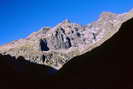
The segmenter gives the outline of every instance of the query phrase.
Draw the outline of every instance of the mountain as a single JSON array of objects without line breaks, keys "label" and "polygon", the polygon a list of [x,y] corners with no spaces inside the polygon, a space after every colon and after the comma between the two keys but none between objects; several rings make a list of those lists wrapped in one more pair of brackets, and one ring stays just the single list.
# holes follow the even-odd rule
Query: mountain
[{"label": "mountain", "polygon": [[132,10],[128,12],[121,14],[114,14],[110,12],[105,12],[101,14],[99,19],[96,21],[90,24],[84,25],[84,26],[74,23],[70,22],[69,20],[65,20],[54,27],[51,28],[49,27],[40,28],[42,29],[37,32],[34,32],[26,38],[14,41],[10,43],[0,46],[0,54],[3,55],[9,55],[16,58],[17,60],[19,57],[23,57],[23,59],[31,62],[34,63],[48,66],[58,70],[62,68],[64,64],[65,64],[75,57],[82,55],[103,44],[106,40],[110,39],[113,35],[117,33],[121,27],[123,23],[133,18],[133,12]]}]

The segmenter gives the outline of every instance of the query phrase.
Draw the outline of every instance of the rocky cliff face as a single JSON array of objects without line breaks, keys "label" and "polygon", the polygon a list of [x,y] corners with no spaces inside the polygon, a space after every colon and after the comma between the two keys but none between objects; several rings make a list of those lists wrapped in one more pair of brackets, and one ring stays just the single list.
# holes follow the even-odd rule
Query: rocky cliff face
[{"label": "rocky cliff face", "polygon": [[115,14],[108,12],[104,12],[97,21],[87,25],[83,26],[79,25],[80,24],[71,23],[70,21],[66,20],[52,28],[48,27],[43,28],[37,32],[35,32],[28,36],[27,38],[18,40],[4,45],[2,46],[0,46],[0,53],[3,55],[9,55],[14,56],[17,58],[20,56],[24,57],[25,59],[34,63],[45,65],[49,66],[58,70],[66,63],[70,60],[77,56],[78,56],[90,51],[95,48],[99,46],[104,42],[110,38],[117,32],[119,31],[119,29],[123,23],[132,18],[133,18],[133,12],[132,10],[128,12],[123,14]]}]

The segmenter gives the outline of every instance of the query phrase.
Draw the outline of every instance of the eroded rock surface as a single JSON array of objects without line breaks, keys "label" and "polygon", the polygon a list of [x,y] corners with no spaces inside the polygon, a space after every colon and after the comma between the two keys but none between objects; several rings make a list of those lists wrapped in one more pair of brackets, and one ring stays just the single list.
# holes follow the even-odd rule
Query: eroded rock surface
[{"label": "eroded rock surface", "polygon": [[97,21],[90,24],[88,24],[84,26],[74,23],[70,22],[71,21],[66,20],[52,28],[48,27],[43,28],[37,32],[35,32],[28,36],[27,38],[18,40],[4,45],[2,46],[0,46],[0,52],[2,55],[6,55],[8,54],[12,56],[15,56],[16,58],[20,56],[24,57],[27,60],[35,63],[49,66],[58,70],[63,67],[63,65],[73,58],[73,57],[78,56],[90,51],[95,48],[99,46],[104,42],[110,38],[117,32],[119,31],[119,29],[123,23],[132,18],[133,18],[133,12],[131,9],[131,11],[121,14],[115,14],[108,12],[104,12]]}]

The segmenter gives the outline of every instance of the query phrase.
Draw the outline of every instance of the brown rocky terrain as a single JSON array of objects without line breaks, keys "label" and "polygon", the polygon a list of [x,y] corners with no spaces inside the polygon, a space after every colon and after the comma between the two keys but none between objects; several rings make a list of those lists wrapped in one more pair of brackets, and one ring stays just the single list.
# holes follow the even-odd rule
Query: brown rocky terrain
[{"label": "brown rocky terrain", "polygon": [[75,57],[71,60],[66,63],[63,68],[62,68],[54,74],[50,75],[49,73],[48,75],[49,67],[45,66],[46,65],[41,65],[27,61],[24,57],[21,56],[17,58],[10,55],[0,55],[0,89],[133,89],[133,71],[132,73],[133,65],[133,57],[132,53],[133,49],[132,35],[133,31],[133,19],[132,19],[125,21],[121,26],[118,32],[100,46],[90,52],[88,52],[80,56]]},{"label": "brown rocky terrain", "polygon": [[11,42],[2,46],[0,46],[0,53],[3,55],[7,55],[14,56],[16,59],[21,56],[26,60],[30,62],[49,66],[58,70],[65,64],[72,59],[77,56],[83,55],[83,54],[88,52],[104,43],[107,40],[111,38],[114,34],[118,32],[120,28],[123,23],[129,20],[133,17],[133,12],[131,9],[131,11],[121,14],[114,14],[110,12],[106,12],[102,13],[99,19],[95,22],[82,26],[78,24],[70,22],[71,21],[66,20],[52,28],[48,27],[43,28],[37,32],[34,32],[26,38]]}]

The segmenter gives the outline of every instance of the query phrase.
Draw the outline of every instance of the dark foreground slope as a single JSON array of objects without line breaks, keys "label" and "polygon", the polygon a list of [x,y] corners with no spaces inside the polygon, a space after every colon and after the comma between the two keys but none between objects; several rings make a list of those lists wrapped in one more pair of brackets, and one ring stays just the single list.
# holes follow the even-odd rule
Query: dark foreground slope
[{"label": "dark foreground slope", "polygon": [[81,56],[75,58],[66,64],[60,71],[56,73],[51,75],[50,68],[48,67],[35,64],[28,62],[23,60],[23,56],[18,59],[8,56],[0,56],[0,82],[0,87],[5,87],[0,89],[6,89],[4,88],[13,89],[132,89],[133,87],[133,79],[132,75],[133,75],[132,71],[133,67],[133,58],[132,54],[133,49],[133,45],[132,41],[133,41],[132,37],[133,31],[133,19],[131,19],[123,24],[119,32],[101,46],[97,48],[92,51]]},{"label": "dark foreground slope", "polygon": [[[63,85],[64,87],[66,82],[69,86],[65,86],[69,88],[70,86],[74,88],[73,89],[79,88],[76,87],[82,87],[80,89],[133,89],[133,46],[133,19],[131,19],[123,24],[119,32],[101,46],[95,49],[89,53],[87,53],[79,57],[77,57],[64,66],[64,67],[60,72],[60,82],[63,89]],[[65,80],[65,84],[64,82]]]}]

